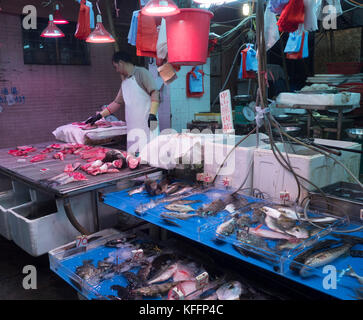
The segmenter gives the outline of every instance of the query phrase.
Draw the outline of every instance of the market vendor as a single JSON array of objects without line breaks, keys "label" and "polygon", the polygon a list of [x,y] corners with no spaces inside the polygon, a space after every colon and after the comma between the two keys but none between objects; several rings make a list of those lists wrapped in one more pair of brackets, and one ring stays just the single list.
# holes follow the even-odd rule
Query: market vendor
[{"label": "market vendor", "polygon": [[157,134],[158,130],[157,115],[159,104],[159,93],[155,82],[151,74],[146,68],[135,66],[132,62],[130,55],[125,52],[116,52],[113,56],[112,62],[116,70],[121,76],[121,87],[114,101],[109,104],[104,110],[89,118],[86,122],[92,124],[104,117],[108,116],[118,110],[121,106],[125,106],[125,114],[127,126],[127,150],[134,153],[141,151],[142,147],[150,140],[151,136]]}]

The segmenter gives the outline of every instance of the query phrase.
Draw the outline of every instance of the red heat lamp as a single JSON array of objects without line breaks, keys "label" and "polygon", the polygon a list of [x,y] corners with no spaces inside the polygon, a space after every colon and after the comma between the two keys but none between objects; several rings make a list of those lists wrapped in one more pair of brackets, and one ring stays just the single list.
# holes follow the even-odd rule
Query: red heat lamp
[{"label": "red heat lamp", "polygon": [[89,36],[87,37],[86,42],[93,43],[110,43],[115,42],[115,40],[112,36],[105,28],[102,23],[102,19],[101,15],[97,15],[97,23],[95,28]]},{"label": "red heat lamp", "polygon": [[173,0],[151,0],[142,8],[141,12],[146,15],[153,16],[168,16],[175,15],[180,13],[180,10]]},{"label": "red heat lamp", "polygon": [[192,0],[195,2],[199,4],[218,4],[216,5],[222,4],[227,1],[223,0]]},{"label": "red heat lamp", "polygon": [[58,4],[55,6],[54,19],[54,24],[68,24],[69,22],[65,19],[63,17],[60,13],[59,5]]},{"label": "red heat lamp", "polygon": [[54,24],[53,15],[49,15],[49,21],[48,25],[43,31],[41,34],[41,37],[50,38],[56,38],[65,37],[64,33]]}]

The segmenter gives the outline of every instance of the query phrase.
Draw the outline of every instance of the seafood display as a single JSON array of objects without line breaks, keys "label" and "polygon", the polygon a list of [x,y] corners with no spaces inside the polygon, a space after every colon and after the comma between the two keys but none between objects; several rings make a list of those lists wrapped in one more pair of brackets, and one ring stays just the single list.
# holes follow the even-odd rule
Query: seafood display
[{"label": "seafood display", "polygon": [[[121,234],[110,237],[102,237],[94,241],[92,247],[81,254],[74,248],[65,249],[65,252],[58,252],[59,257],[53,254],[51,260],[51,268],[57,267],[58,274],[90,299],[131,300],[146,299],[173,300],[177,299],[190,300],[204,300],[275,299],[279,297],[273,297],[254,287],[250,282],[235,274],[226,267],[215,273],[215,267],[209,268],[208,263],[200,264],[199,259],[195,260],[192,256],[188,256],[172,246],[167,247],[161,243],[156,243],[144,236],[128,234]],[[73,256],[71,250],[75,250]]]}]

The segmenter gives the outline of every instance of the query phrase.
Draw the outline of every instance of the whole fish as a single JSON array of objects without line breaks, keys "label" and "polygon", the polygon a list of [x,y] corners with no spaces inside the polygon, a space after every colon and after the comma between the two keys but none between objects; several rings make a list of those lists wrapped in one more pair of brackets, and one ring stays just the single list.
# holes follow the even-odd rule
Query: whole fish
[{"label": "whole fish", "polygon": [[247,200],[242,197],[235,194],[230,194],[232,195],[228,195],[223,201],[225,205],[225,210],[226,210],[231,213],[232,213],[248,205],[249,204]]},{"label": "whole fish", "polygon": [[206,215],[211,216],[213,216],[224,209],[226,205],[225,204],[222,199],[218,199],[209,204],[201,207],[197,209],[197,212],[204,216]]},{"label": "whole fish", "polygon": [[152,265],[152,263],[148,261],[144,261],[146,262],[141,262],[141,267],[137,273],[137,275],[141,280],[141,281],[145,282],[147,279],[151,271]]},{"label": "whole fish", "polygon": [[291,242],[284,240],[286,241],[281,241],[276,247],[276,249],[280,251],[282,250],[289,249],[287,250],[294,249],[298,246],[304,241],[302,240],[298,241],[294,243],[295,242]]},{"label": "whole fish", "polygon": [[241,283],[237,281],[232,281],[227,283],[226,283],[217,289],[216,293],[218,298],[218,300],[238,300],[241,295],[245,293],[245,289],[243,288]]},{"label": "whole fish", "polygon": [[234,232],[236,227],[236,223],[237,215],[234,215],[233,217],[219,225],[216,230],[216,235],[217,237],[223,235],[221,236],[226,236],[230,235]]},{"label": "whole fish", "polygon": [[199,200],[174,200],[176,201],[172,201],[171,204],[181,205],[185,205],[190,204],[202,202]]},{"label": "whole fish", "polygon": [[191,186],[187,186],[183,187],[179,190],[173,193],[173,196],[176,196],[185,194],[197,189],[197,187]]},{"label": "whole fish", "polygon": [[122,300],[127,300],[131,298],[130,295],[130,290],[124,287],[117,285],[112,285],[110,288],[113,290],[117,291],[118,297]]},{"label": "whole fish", "polygon": [[221,278],[210,282],[205,286],[191,293],[185,297],[185,300],[193,300],[206,299],[211,297],[212,296],[213,296],[215,301],[217,297],[216,292],[216,291],[220,285],[225,282],[225,278]]},{"label": "whole fish", "polygon": [[166,293],[172,288],[176,286],[180,283],[182,282],[178,281],[176,282],[167,282],[160,284],[155,284],[148,286],[135,289],[130,292],[134,295],[149,296],[158,296],[162,295]]},{"label": "whole fish", "polygon": [[198,216],[198,214],[193,214],[178,212],[164,212],[160,214],[160,217],[167,219],[174,218],[184,220],[188,219],[195,216]]},{"label": "whole fish", "polygon": [[143,281],[135,274],[133,272],[127,271],[125,272],[123,272],[122,275],[127,279],[128,283],[128,288],[133,289],[134,289],[143,285]]},{"label": "whole fish", "polygon": [[147,282],[148,285],[152,284],[165,281],[171,278],[176,271],[177,271],[178,265],[179,264],[175,263],[163,269],[152,279]]},{"label": "whole fish", "polygon": [[152,200],[151,201],[145,204],[142,204],[138,206],[135,210],[135,214],[136,213],[140,215],[144,214],[146,211],[155,207],[159,204],[158,203]]},{"label": "whole fish", "polygon": [[192,211],[196,211],[192,207],[188,205],[170,204],[168,205],[166,205],[165,208],[171,211],[183,213],[186,213]]},{"label": "whole fish", "polygon": [[276,221],[279,219],[275,219],[270,216],[266,216],[265,221],[265,222],[269,229],[281,233],[291,235],[299,239],[305,239],[309,237],[309,235],[308,231],[303,228],[299,226],[295,226],[289,229],[285,229],[279,228]]},{"label": "whole fish", "polygon": [[257,236],[270,239],[283,239],[295,242],[297,241],[297,238],[283,233],[273,231],[265,229],[261,229],[261,225],[255,228],[249,228],[249,230],[248,232]]},{"label": "whole fish", "polygon": [[349,276],[353,277],[357,279],[362,286],[363,284],[363,276],[359,276],[353,269],[352,266],[348,265],[348,271],[345,273]]},{"label": "whole fish", "polygon": [[100,276],[101,272],[100,270],[95,267],[92,263],[93,260],[86,260],[85,262],[84,260],[82,265],[77,267],[75,272],[78,276],[87,281],[91,279],[97,278]]},{"label": "whole fish", "polygon": [[138,187],[133,189],[128,192],[128,195],[133,196],[131,195],[142,193],[145,189],[145,185],[142,185]]}]

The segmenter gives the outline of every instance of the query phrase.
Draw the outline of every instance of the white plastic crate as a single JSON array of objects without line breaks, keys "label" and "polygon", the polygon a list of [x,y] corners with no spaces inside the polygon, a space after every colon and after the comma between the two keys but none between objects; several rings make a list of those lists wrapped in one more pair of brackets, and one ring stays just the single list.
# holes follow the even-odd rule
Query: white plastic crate
[{"label": "white plastic crate", "polygon": [[[58,199],[54,201],[38,202],[32,201],[17,207],[13,208],[8,211],[8,223],[13,241],[20,247],[28,253],[34,256],[39,256],[48,252],[53,249],[74,240],[80,234],[70,223],[65,213],[62,199]],[[75,217],[80,224],[91,232],[95,231],[93,222],[91,193],[87,193],[72,198],[70,202]],[[32,213],[35,217],[31,218]]]},{"label": "white plastic crate", "polygon": [[[253,176],[252,172],[253,166],[254,151],[257,145],[257,134],[252,134],[237,147],[232,152],[221,169],[216,179],[215,184],[223,187],[226,180],[229,180],[231,190],[235,190],[240,187],[243,181],[246,179],[243,189],[248,189],[245,194],[250,194],[252,186],[252,180]],[[204,174],[209,175],[213,178],[228,154],[232,149],[244,136],[231,136],[231,138],[225,138],[222,144],[220,141],[214,142],[206,142],[204,153]],[[264,134],[258,134],[259,146],[264,146],[265,144],[262,140],[268,139],[268,136]]]},{"label": "white plastic crate", "polygon": [[[291,165],[296,173],[309,180],[319,187],[323,187],[339,181],[347,181],[352,182],[352,179],[345,170],[331,159],[300,145],[286,145],[287,151],[282,144],[278,144],[278,147],[286,159],[285,151],[289,152],[288,153]],[[272,199],[276,200],[280,199],[280,191],[288,191],[290,194],[290,199],[295,200],[298,194],[298,189],[296,181],[292,173],[283,168],[274,155],[268,144],[254,151],[253,187],[267,193]],[[359,176],[360,154],[342,151],[342,156],[334,156],[346,165],[357,178]],[[357,150],[361,150],[361,145],[357,143],[351,142],[320,139],[315,139],[315,144],[323,144]],[[308,191],[301,187],[300,202],[308,195]],[[312,185],[302,181],[303,185],[309,190],[315,189]]]}]

